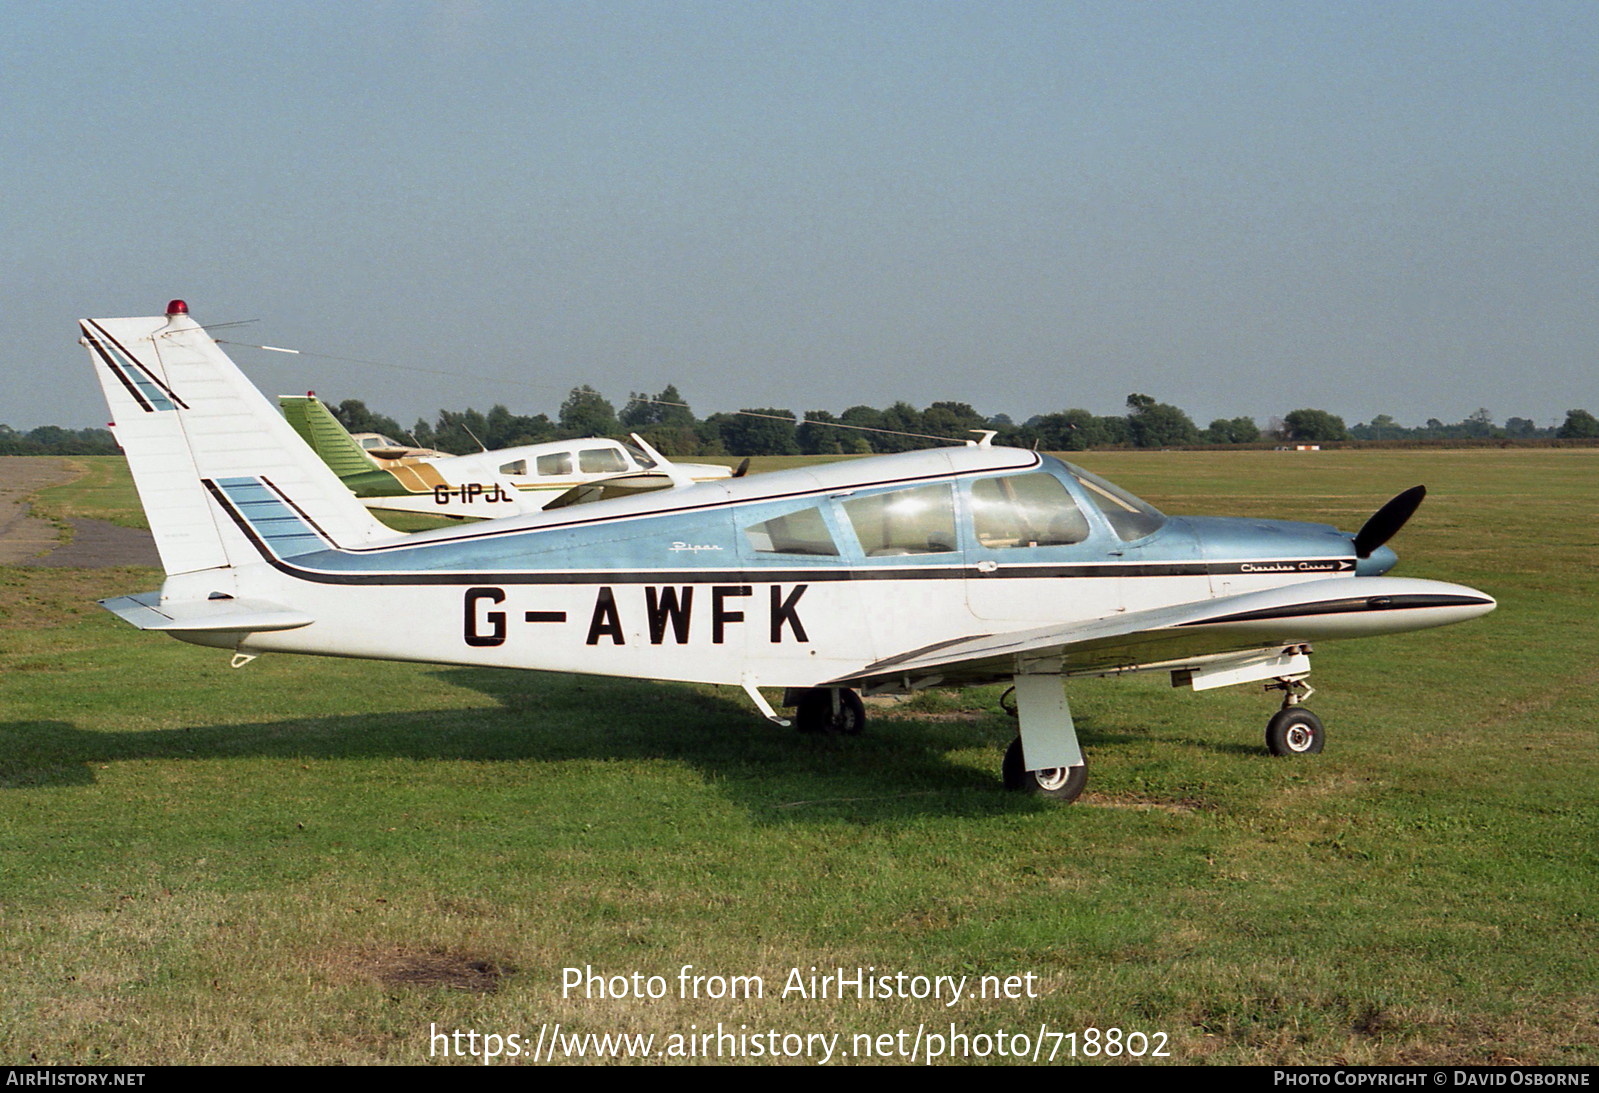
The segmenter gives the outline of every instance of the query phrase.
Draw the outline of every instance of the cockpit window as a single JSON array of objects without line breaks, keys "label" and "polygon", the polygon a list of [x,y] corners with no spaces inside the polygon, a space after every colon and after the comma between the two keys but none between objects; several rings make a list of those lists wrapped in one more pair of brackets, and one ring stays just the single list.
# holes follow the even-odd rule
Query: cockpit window
[{"label": "cockpit window", "polygon": [[1036,473],[1026,475],[978,480],[972,487],[973,524],[978,544],[987,549],[1003,549],[1066,545],[1080,542],[1087,538],[1090,530],[1088,522],[1063,484],[1051,474]]},{"label": "cockpit window", "polygon": [[894,491],[845,501],[843,505],[862,548],[868,557],[879,557],[949,552],[957,550],[952,492],[948,483]]},{"label": "cockpit window", "polygon": [[1068,469],[1106,518],[1120,539],[1130,542],[1151,535],[1165,523],[1166,517],[1151,505],[1112,483],[1077,466],[1068,464]]}]

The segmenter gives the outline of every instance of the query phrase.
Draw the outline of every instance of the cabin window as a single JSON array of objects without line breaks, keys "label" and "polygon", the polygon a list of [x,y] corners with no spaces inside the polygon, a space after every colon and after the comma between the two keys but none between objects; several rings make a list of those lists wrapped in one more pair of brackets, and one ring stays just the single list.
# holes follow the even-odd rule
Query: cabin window
[{"label": "cabin window", "polygon": [[571,452],[564,452],[537,456],[537,474],[544,475],[569,475],[573,473],[573,461]]},{"label": "cabin window", "polygon": [[526,475],[527,471],[527,464],[526,460],[518,460],[502,465],[499,469],[500,473],[505,475],[520,476]]},{"label": "cabin window", "polygon": [[821,556],[837,556],[839,552],[819,508],[812,507],[771,519],[745,529],[745,537],[757,553]]},{"label": "cabin window", "polygon": [[974,528],[978,544],[987,549],[1005,549],[1076,544],[1086,539],[1090,530],[1088,522],[1063,484],[1052,475],[1039,473],[1019,476],[978,480],[971,489]]},{"label": "cabin window", "polygon": [[894,491],[845,501],[843,505],[863,550],[868,557],[876,557],[951,552],[957,550],[952,492],[948,483]]},{"label": "cabin window", "polygon": [[613,448],[590,448],[579,450],[579,468],[584,473],[615,473],[624,472],[630,469],[626,460],[620,451]]},{"label": "cabin window", "polygon": [[1123,489],[1098,476],[1072,465],[1068,465],[1073,476],[1084,489],[1088,496],[1103,514],[1120,539],[1130,542],[1151,535],[1165,523],[1166,517],[1152,506]]}]

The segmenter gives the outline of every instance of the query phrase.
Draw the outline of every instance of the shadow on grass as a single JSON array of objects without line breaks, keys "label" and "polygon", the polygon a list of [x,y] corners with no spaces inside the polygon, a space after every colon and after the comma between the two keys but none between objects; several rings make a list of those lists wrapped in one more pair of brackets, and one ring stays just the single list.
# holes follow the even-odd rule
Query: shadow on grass
[{"label": "shadow on grass", "polygon": [[[1060,806],[1002,789],[998,775],[1001,757],[1015,724],[998,712],[922,720],[910,711],[874,720],[860,736],[809,735],[762,721],[738,689],[484,669],[441,669],[433,674],[444,683],[480,692],[494,702],[476,709],[344,716],[238,725],[205,725],[150,731],[96,731],[53,720],[0,723],[0,790],[93,784],[95,768],[118,761],[240,758],[617,764],[675,761],[698,769],[707,782],[767,822],[790,823],[845,817],[860,823],[924,816],[1000,815]],[[1086,747],[1115,741],[1078,722]],[[953,752],[986,752],[980,766],[954,760]]]}]

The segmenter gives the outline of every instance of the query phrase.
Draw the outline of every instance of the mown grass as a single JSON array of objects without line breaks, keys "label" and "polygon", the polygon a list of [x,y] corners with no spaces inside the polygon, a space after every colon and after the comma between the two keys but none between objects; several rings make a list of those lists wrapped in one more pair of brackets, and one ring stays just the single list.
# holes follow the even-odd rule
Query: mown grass
[{"label": "mown grass", "polygon": [[[1423,481],[1433,494],[1396,542],[1403,573],[1473,583],[1500,598],[1499,611],[1469,626],[1321,648],[1312,705],[1329,722],[1329,750],[1309,760],[1270,760],[1259,745],[1271,700],[1244,687],[1195,696],[1152,678],[1075,684],[1072,693],[1092,771],[1088,795],[1064,808],[1000,790],[998,753],[1014,731],[990,688],[876,709],[862,738],[803,738],[762,723],[733,690],[278,656],[231,671],[224,655],[136,632],[91,605],[95,598],[156,587],[154,571],[1,569],[0,667],[0,1062],[427,1062],[429,1026],[527,1034],[547,1020],[574,1030],[672,1032],[716,1025],[846,1035],[956,1025],[963,1030],[1111,1027],[1168,1033],[1174,1062],[1595,1063],[1599,1029],[1595,793],[1599,634],[1586,617],[1599,589],[1594,452],[1116,454],[1081,460],[1171,510],[1327,520],[1352,530],[1391,493]],[[788,1000],[772,996],[791,967],[933,974],[1038,974],[1041,998],[976,1002]],[[674,976],[684,963],[706,973],[765,975],[764,1001],[562,999],[562,967]],[[110,517],[133,510],[115,460],[45,500],[53,513]]]},{"label": "mown grass", "polygon": [[145,528],[149,526],[132,484],[125,459],[118,456],[79,456],[62,460],[79,476],[74,481],[39,491],[35,496],[32,508],[33,515],[60,523],[70,518],[96,518],[126,527]]}]

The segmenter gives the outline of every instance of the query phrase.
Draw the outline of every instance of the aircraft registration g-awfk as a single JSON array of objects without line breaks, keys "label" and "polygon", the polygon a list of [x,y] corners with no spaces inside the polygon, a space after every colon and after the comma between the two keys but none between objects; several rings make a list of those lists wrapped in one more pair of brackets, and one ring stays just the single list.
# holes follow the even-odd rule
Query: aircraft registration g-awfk
[{"label": "aircraft registration g-awfk", "polygon": [[378,524],[175,300],[161,317],[83,320],[82,328],[167,573],[162,590],[103,602],[132,625],[234,652],[234,664],[276,651],[739,685],[768,719],[787,725],[758,688],[783,688],[801,729],[859,732],[865,716],[859,696],[1003,680],[1013,684],[1019,731],[1003,762],[1005,784],[1070,801],[1082,791],[1087,771],[1066,698],[1066,678],[1161,670],[1195,690],[1256,681],[1283,692],[1282,708],[1267,725],[1267,747],[1277,755],[1321,751],[1323,726],[1304,706],[1312,642],[1430,628],[1479,616],[1495,608],[1494,599],[1467,586],[1384,576],[1397,559],[1385,544],[1421,502],[1420,486],[1393,498],[1355,536],[1325,525],[1246,519],[1169,517],[1105,480],[1046,455],[982,443],[754,475],[402,536]]}]

